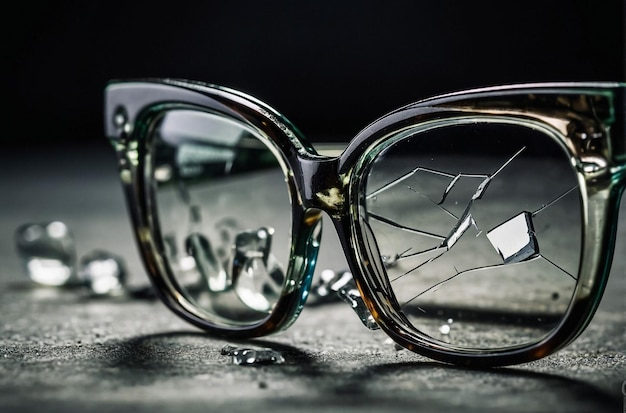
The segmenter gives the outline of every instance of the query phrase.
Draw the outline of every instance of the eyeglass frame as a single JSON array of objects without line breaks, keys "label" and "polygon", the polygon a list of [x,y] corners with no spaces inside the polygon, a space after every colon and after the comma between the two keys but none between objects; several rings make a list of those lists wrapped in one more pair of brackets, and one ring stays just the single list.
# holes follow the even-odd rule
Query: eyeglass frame
[{"label": "eyeglass frame", "polygon": [[[105,89],[105,134],[113,144],[118,157],[119,170],[136,239],[148,275],[160,298],[173,312],[190,323],[219,337],[245,339],[271,334],[289,327],[302,311],[312,281],[320,235],[317,230],[323,211],[330,215],[361,296],[380,328],[401,346],[435,360],[474,367],[485,367],[523,363],[544,357],[568,345],[586,328],[598,306],[608,278],[615,244],[619,203],[626,184],[626,140],[625,136],[626,84],[605,82],[587,83],[545,83],[508,85],[451,93],[406,105],[376,120],[357,134],[339,156],[322,156],[283,115],[259,100],[236,90],[205,83],[174,79],[112,80]],[[513,348],[476,350],[447,346],[418,331],[407,331],[397,301],[386,293],[384,274],[378,274],[374,264],[361,258],[366,245],[355,207],[360,204],[358,182],[365,155],[388,136],[408,127],[440,122],[451,123],[462,120],[486,119],[520,122],[547,130],[559,137],[576,169],[582,201],[583,231],[578,280],[568,308],[557,327],[539,341]],[[156,115],[171,108],[185,108],[212,112],[238,120],[256,131],[281,157],[292,204],[292,252],[283,292],[266,319],[249,325],[223,329],[206,320],[190,301],[176,291],[174,279],[164,257],[164,247],[156,222],[155,201],[145,167],[150,155],[150,144],[144,139]],[[598,101],[588,107],[575,99],[582,96]]]}]

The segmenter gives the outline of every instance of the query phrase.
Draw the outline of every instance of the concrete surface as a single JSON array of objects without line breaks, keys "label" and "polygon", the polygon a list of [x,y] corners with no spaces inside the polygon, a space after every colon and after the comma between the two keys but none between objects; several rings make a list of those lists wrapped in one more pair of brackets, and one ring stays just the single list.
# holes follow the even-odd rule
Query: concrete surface
[{"label": "concrete surface", "polygon": [[[34,287],[25,276],[15,252],[13,233],[21,223],[60,220],[68,224],[75,234],[79,257],[95,249],[105,249],[125,258],[131,274],[130,284],[140,286],[147,282],[132,240],[112,151],[105,145],[55,151],[50,148],[13,149],[0,151],[0,263],[0,412],[142,412],[146,411],[293,412],[405,412],[409,411],[478,412],[616,412],[623,408],[622,384],[626,376],[626,327],[625,310],[626,282],[626,208],[621,208],[617,251],[607,292],[597,314],[585,333],[571,346],[542,360],[518,366],[487,370],[470,370],[444,365],[406,351],[397,351],[382,332],[366,330],[345,303],[338,303],[307,308],[290,330],[264,339],[243,343],[213,339],[175,317],[157,301],[126,299],[91,299],[84,290]],[[219,351],[226,344],[255,348],[267,347],[282,352],[286,363],[274,365],[238,366]],[[336,239],[327,231],[318,268],[342,268],[345,264],[332,246]]]}]

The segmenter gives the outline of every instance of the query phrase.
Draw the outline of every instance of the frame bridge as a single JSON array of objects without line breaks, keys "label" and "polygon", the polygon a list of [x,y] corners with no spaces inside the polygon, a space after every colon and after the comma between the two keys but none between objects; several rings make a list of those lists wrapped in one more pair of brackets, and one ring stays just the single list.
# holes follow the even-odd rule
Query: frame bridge
[{"label": "frame bridge", "polygon": [[300,169],[297,180],[297,183],[301,193],[304,206],[310,208],[317,208],[326,212],[335,217],[340,217],[345,209],[345,204],[347,180],[338,174],[339,158],[301,158],[299,164]]}]

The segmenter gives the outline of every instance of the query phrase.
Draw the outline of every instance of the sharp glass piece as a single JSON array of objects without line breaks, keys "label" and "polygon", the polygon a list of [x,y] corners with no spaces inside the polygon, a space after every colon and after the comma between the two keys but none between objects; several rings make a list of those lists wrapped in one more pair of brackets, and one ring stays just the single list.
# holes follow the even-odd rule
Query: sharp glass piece
[{"label": "sharp glass piece", "polygon": [[377,330],[379,327],[364,302],[351,274],[346,272],[343,277],[334,284],[334,288],[337,288],[337,292],[341,298],[343,300],[350,305],[360,319],[364,326],[371,330]]},{"label": "sharp glass piece", "polygon": [[233,364],[238,365],[246,366],[282,364],[286,361],[281,353],[272,349],[264,348],[257,349],[253,348],[239,348],[233,345],[227,344],[221,350],[221,354],[230,357]]},{"label": "sharp glass piece", "polygon": [[240,232],[235,239],[230,267],[235,290],[240,299],[249,307],[258,311],[269,311],[275,298],[281,294],[284,280],[284,273],[279,263],[271,253],[272,236],[275,231],[271,228],[261,228],[257,230]]},{"label": "sharp glass piece", "polygon": [[338,301],[340,298],[338,291],[352,276],[350,272],[346,271],[342,271],[336,272],[327,268],[321,272],[318,282],[311,288],[311,290],[313,301],[307,301],[307,304],[316,304],[326,302],[331,302]]},{"label": "sharp glass piece", "polygon": [[518,215],[508,220],[491,230],[487,232],[486,236],[493,246],[503,259],[504,264],[519,262],[535,257],[539,254],[539,246],[535,234],[532,219],[532,214],[528,212],[523,212]]},{"label": "sharp glass piece", "polygon": [[30,223],[22,225],[15,231],[15,241],[18,254],[31,280],[41,285],[54,286],[65,285],[75,281],[76,249],[73,235],[67,225],[59,221],[40,223]]},{"label": "sharp glass piece", "polygon": [[108,252],[100,250],[96,250],[85,256],[81,260],[79,274],[80,279],[93,295],[98,296],[112,296],[124,294],[127,275],[126,267],[122,258]]},{"label": "sharp glass piece", "polygon": [[201,276],[209,290],[213,292],[220,292],[229,289],[232,285],[232,279],[227,273],[217,258],[208,239],[202,235],[197,233],[193,233],[187,237],[185,243],[188,254],[193,258],[197,271]]},{"label": "sharp glass piece", "polygon": [[[468,229],[473,226],[478,230],[478,226],[474,220],[471,213],[471,209],[475,201],[481,199],[485,193],[489,185],[496,176],[520,154],[526,147],[522,147],[493,173],[489,175],[485,175],[472,197],[468,202],[462,215],[458,220],[456,224],[441,245],[449,249],[453,246]],[[459,174],[451,182],[446,189],[439,204],[444,202],[448,194],[461,176],[472,177],[483,177],[480,175],[475,175]]]}]

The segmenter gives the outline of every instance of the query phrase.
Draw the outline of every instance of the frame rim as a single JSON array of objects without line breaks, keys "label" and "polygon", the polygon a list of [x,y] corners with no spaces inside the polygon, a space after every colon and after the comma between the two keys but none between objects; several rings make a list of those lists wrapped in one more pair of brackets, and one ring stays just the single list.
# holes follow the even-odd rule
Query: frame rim
[{"label": "frame rim", "polygon": [[[287,327],[294,322],[303,306],[313,273],[311,267],[315,252],[309,251],[313,230],[321,218],[321,211],[329,213],[333,219],[357,285],[368,307],[381,327],[397,342],[415,352],[437,360],[463,365],[484,367],[525,362],[540,358],[565,346],[584,330],[597,306],[607,279],[615,237],[609,223],[616,218],[620,198],[626,184],[626,153],[610,154],[608,161],[612,170],[579,172],[585,187],[585,232],[589,217],[596,217],[590,234],[584,233],[582,242],[588,246],[587,238],[600,239],[601,246],[593,254],[607,255],[607,260],[588,264],[597,269],[589,294],[578,298],[578,284],[564,320],[571,320],[574,315],[580,315],[583,321],[569,322],[566,334],[557,329],[537,345],[477,354],[466,354],[409,342],[402,330],[381,316],[382,308],[358,263],[354,216],[347,204],[323,205],[312,198],[317,189],[338,188],[342,195],[354,202],[353,185],[344,179],[353,175],[362,157],[382,135],[398,127],[422,118],[438,118],[454,113],[468,116],[493,110],[493,102],[514,96],[579,94],[611,96],[618,112],[612,132],[607,138],[623,151],[624,114],[626,84],[611,82],[515,84],[469,90],[442,95],[403,106],[371,123],[352,139],[343,153],[337,157],[320,156],[295,127],[279,113],[262,102],[243,93],[209,84],[173,79],[138,79],[110,82],[106,89],[105,112],[105,133],[117,148],[120,171],[136,236],[147,272],[165,304],[178,315],[197,326],[219,336],[238,338],[248,338],[269,334]],[[137,174],[143,170],[137,125],[146,108],[162,102],[173,102],[211,108],[261,129],[271,142],[279,147],[294,177],[292,189],[299,204],[293,203],[293,231],[301,236],[293,238],[295,248],[301,252],[303,271],[292,279],[298,286],[294,293],[280,298],[275,309],[267,318],[252,326],[227,330],[216,327],[186,311],[155,272],[162,268],[152,237],[147,206],[142,198],[147,191],[145,179]],[[554,129],[555,125],[546,122],[544,112],[511,108],[508,112],[500,115],[534,118]],[[462,102],[483,102],[487,106],[473,110]],[[120,107],[125,109],[124,123],[115,122]]]}]

